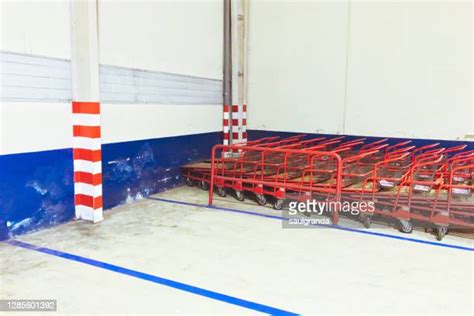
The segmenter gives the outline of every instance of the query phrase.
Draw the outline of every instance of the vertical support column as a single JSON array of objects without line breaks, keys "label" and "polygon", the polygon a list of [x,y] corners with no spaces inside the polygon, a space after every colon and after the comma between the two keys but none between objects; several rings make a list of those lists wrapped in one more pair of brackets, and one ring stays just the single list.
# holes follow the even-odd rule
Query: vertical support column
[{"label": "vertical support column", "polygon": [[223,144],[225,145],[229,145],[230,143],[230,126],[231,122],[230,115],[230,107],[228,104],[224,104],[223,109]]},{"label": "vertical support column", "polygon": [[[470,134],[466,137],[467,139],[474,140],[474,64],[472,61],[471,63],[471,82],[472,86],[471,93],[471,118],[472,118]],[[471,19],[471,53],[474,52],[474,3],[471,3],[471,12],[472,10]]]},{"label": "vertical support column", "polygon": [[232,142],[232,138],[230,133],[231,125],[231,113],[230,109],[232,102],[232,61],[231,24],[231,0],[224,0],[224,60],[224,88],[223,122],[223,144],[228,145]]},{"label": "vertical support column", "polygon": [[241,23],[241,31],[242,43],[241,47],[242,51],[241,53],[242,57],[242,65],[241,69],[242,75],[242,89],[242,120],[241,124],[242,130],[242,142],[246,143],[248,139],[247,134],[247,102],[248,80],[248,41],[249,29],[248,22],[249,0],[238,0],[241,2],[240,11],[240,15],[242,16]]},{"label": "vertical support column", "polygon": [[234,144],[241,143],[242,139],[241,122],[242,118],[241,113],[242,113],[241,76],[241,50],[240,48],[241,44],[239,14],[240,0],[231,0],[231,20],[232,56],[232,122],[231,126],[232,140]]},{"label": "vertical support column", "polygon": [[72,50],[72,76],[73,98],[72,104],[73,126],[73,148],[74,166],[75,210],[76,218],[97,222],[103,220],[102,196],[101,139],[100,104],[99,99],[99,67],[97,13],[97,2],[93,0],[74,0],[70,2]]},{"label": "vertical support column", "polygon": [[231,26],[232,40],[232,107],[233,119],[232,134],[235,143],[247,142],[247,137],[246,124],[247,120],[246,113],[246,93],[247,49],[247,21],[248,0],[232,0],[231,12],[232,22]]}]

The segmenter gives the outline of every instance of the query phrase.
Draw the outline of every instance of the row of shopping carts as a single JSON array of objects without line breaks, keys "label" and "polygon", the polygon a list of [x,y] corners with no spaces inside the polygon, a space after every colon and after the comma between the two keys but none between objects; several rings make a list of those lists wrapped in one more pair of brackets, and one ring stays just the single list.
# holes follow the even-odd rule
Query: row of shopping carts
[{"label": "row of shopping carts", "polygon": [[[271,200],[276,211],[286,208],[290,201],[304,202],[310,200],[323,201],[338,206],[327,210],[335,225],[341,215],[355,216],[369,229],[373,217],[394,220],[402,232],[411,233],[414,225],[434,230],[440,241],[451,228],[466,230],[471,233],[474,229],[474,150],[466,150],[466,145],[443,148],[438,142],[418,147],[407,141],[390,144],[388,138],[370,142],[365,138],[347,140],[344,136],[328,138],[324,137],[309,138],[305,135],[298,135],[287,138],[269,137],[237,145],[217,145],[213,148],[211,160],[182,166],[183,175],[188,185],[195,185],[209,191],[209,204],[212,206],[214,191],[222,198],[231,192],[239,202],[250,196],[262,206]],[[351,213],[340,208],[344,205],[351,205]],[[359,208],[354,214],[353,207]]]}]

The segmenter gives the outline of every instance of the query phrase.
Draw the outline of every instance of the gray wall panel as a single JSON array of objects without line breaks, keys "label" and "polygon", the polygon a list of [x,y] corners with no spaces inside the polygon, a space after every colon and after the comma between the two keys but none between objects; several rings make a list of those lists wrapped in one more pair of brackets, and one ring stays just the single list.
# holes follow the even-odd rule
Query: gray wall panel
[{"label": "gray wall panel", "polygon": [[[211,79],[182,75],[112,66],[100,65],[100,89],[101,103],[144,103],[151,104],[222,105],[222,81]],[[0,96],[1,100],[18,101],[53,101],[58,102],[71,101],[72,96],[71,87],[71,70],[70,61],[40,56],[36,56],[7,52],[0,52]]]},{"label": "gray wall panel", "polygon": [[15,101],[45,101],[66,102],[71,100],[71,78],[70,61],[40,56],[35,56],[5,52],[0,52],[0,98],[4,100]]},{"label": "gray wall panel", "polygon": [[222,105],[222,81],[160,72],[156,72],[102,65],[100,69],[100,79],[101,101],[105,103],[130,103],[128,102],[141,103],[172,104],[211,104]]}]

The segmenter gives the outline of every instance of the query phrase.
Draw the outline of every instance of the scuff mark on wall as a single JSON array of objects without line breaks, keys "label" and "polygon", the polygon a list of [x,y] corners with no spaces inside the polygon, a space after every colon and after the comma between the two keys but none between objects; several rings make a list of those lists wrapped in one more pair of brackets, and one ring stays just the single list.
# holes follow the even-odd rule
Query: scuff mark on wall
[{"label": "scuff mark on wall", "polygon": [[[72,148],[40,152],[0,156],[0,240],[63,223],[74,218],[74,193]],[[180,166],[191,161],[208,158],[214,145],[222,142],[220,132],[210,133],[129,142],[106,144],[102,147],[103,188],[104,208],[110,208],[117,205],[142,199],[152,194],[176,187],[182,184]]]},{"label": "scuff mark on wall", "polygon": [[103,145],[103,158],[104,208],[110,208],[120,204],[127,203],[142,199],[152,194],[176,187],[182,184],[180,166],[189,162],[207,158],[210,156],[212,146],[221,142],[221,132],[183,136],[109,144]]},{"label": "scuff mark on wall", "polygon": [[74,192],[72,166],[72,149],[65,149],[41,152],[0,156],[0,237],[5,238],[44,228],[53,226],[72,219],[74,215]]}]

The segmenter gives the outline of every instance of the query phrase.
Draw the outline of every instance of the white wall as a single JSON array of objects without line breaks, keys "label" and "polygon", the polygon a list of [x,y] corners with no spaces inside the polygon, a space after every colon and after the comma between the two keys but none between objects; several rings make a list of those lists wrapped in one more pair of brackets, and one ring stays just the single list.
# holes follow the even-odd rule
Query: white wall
[{"label": "white wall", "polygon": [[223,7],[223,0],[177,0],[121,1],[99,0],[99,11],[100,61],[104,64],[159,71],[218,79],[222,79]]},{"label": "white wall", "polygon": [[[59,58],[70,59],[70,34],[69,1],[15,1],[1,0],[0,5],[1,27],[0,50],[28,54],[40,55]],[[71,119],[71,103],[45,102],[9,102],[1,101],[0,106],[0,154],[6,154],[37,151],[71,147],[72,140]]]},{"label": "white wall", "polygon": [[369,135],[375,133],[379,135],[424,138],[462,139],[472,129],[472,50],[471,3],[465,2],[444,1],[438,2],[353,3],[351,10],[346,128],[348,134]]},{"label": "white wall", "polygon": [[71,105],[60,103],[14,102],[1,102],[0,107],[1,116],[0,131],[2,138],[2,146],[0,154],[8,154],[41,151],[63,148],[68,148],[72,147],[72,128]]},{"label": "white wall", "polygon": [[398,1],[350,1],[329,2],[325,1],[286,1],[251,1],[250,14],[249,73],[249,129],[271,130],[421,138],[460,139],[473,130],[472,75],[472,2]]},{"label": "white wall", "polygon": [[71,54],[70,46],[69,1],[65,0],[50,0],[46,1],[36,0],[25,1],[19,0],[0,0],[1,24],[1,44],[0,49],[10,51],[69,59]]},{"label": "white wall", "polygon": [[[472,4],[471,7],[471,51],[474,56],[474,4]],[[470,131],[469,139],[474,140],[474,95],[471,95],[472,108],[471,109],[472,113],[472,117],[471,132]],[[471,93],[474,93],[474,63],[471,57],[471,83],[472,87],[471,89]]]},{"label": "white wall", "polygon": [[[216,79],[222,79],[222,45],[223,9],[221,0],[171,1],[158,0],[148,1],[117,1],[99,0],[99,41],[100,63],[103,64]],[[166,104],[102,104],[102,125],[103,143],[127,141],[210,132],[222,131],[222,102],[215,104],[170,105]],[[0,0],[1,18],[1,33],[0,50],[32,55],[71,59],[70,12],[69,0],[55,1],[18,1]],[[3,100],[0,104],[0,155],[72,147],[72,116],[70,103],[63,100],[59,102],[40,101],[32,102],[12,102]]]},{"label": "white wall", "polygon": [[102,118],[102,139],[103,143],[110,143],[157,138],[181,135],[186,135],[211,132],[221,129],[222,121],[222,108],[212,105],[208,106],[184,105],[165,105],[145,104],[141,105],[131,104],[101,104]]},{"label": "white wall", "polygon": [[347,27],[347,3],[341,2],[336,3],[316,1],[287,1],[263,0],[261,1],[250,1],[249,16],[248,117],[249,128],[266,130],[335,133],[340,132],[342,127],[345,81],[345,62]]},{"label": "white wall", "polygon": [[[113,1],[99,0],[99,25],[100,63],[110,65],[195,76],[216,79],[222,79],[223,4],[221,0],[172,1],[168,0],[144,1]],[[105,143],[202,133],[222,130],[222,101],[218,104],[200,105],[174,105],[152,104],[143,105],[131,104],[102,104],[102,123],[103,139]]]}]

